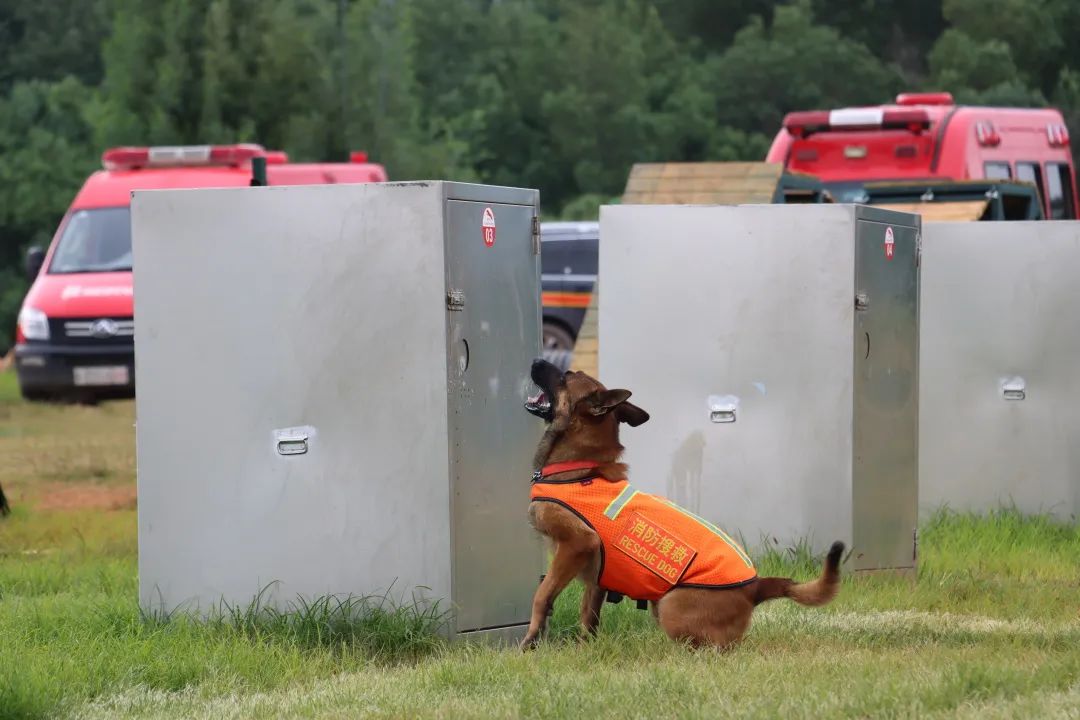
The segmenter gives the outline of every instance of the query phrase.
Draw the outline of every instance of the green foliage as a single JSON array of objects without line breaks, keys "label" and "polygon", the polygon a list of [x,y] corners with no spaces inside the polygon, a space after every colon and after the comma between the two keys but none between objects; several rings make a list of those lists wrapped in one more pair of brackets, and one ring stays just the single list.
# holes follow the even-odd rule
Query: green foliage
[{"label": "green foliage", "polygon": [[59,81],[28,80],[16,83],[6,96],[0,96],[0,353],[6,352],[13,339],[15,320],[26,286],[23,276],[23,250],[31,244],[46,245],[75,190],[94,166],[95,160],[89,129],[80,115],[92,92],[78,80],[69,76]]},{"label": "green foliage", "polygon": [[13,333],[19,309],[28,285],[15,268],[2,268],[0,272],[0,357],[6,355],[14,341]]},{"label": "green foliage", "polygon": [[1071,42],[1080,23],[1080,4],[1071,0],[1005,0],[990,8],[981,0],[794,0],[295,0],[51,0],[44,2],[0,0],[0,348],[8,341],[22,288],[21,257],[28,244],[47,242],[69,201],[104,149],[112,145],[254,142],[285,150],[296,160],[342,160],[348,150],[365,149],[396,178],[446,178],[541,188],[546,215],[592,214],[595,197],[618,196],[635,161],[761,160],[785,112],[887,101],[900,89],[949,89],[963,102],[1014,105],[1056,103],[1074,126],[1080,118],[1080,43]]},{"label": "green foliage", "polygon": [[998,39],[976,40],[960,30],[949,29],[939,39],[930,54],[929,61],[931,72],[937,86],[950,88],[958,102],[1000,105],[1044,105],[1046,100],[1037,89],[1028,88],[1023,82],[1019,69],[1014,61],[1010,44]]},{"label": "green foliage", "polygon": [[617,204],[621,198],[617,196],[611,196],[600,194],[583,194],[570,201],[564,206],[558,219],[569,221],[598,221],[600,207],[606,204]]},{"label": "green foliage", "polygon": [[39,79],[49,81],[59,80],[68,75],[73,75],[85,84],[95,85],[101,81],[103,70],[101,44],[109,32],[111,19],[106,2],[99,0],[49,0],[45,2],[29,2],[25,0],[0,0],[0,93],[7,92],[14,83],[20,80]]},{"label": "green foliage", "polygon": [[994,4],[993,12],[989,12],[986,3],[979,0],[943,0],[943,14],[951,27],[981,41],[994,40],[1005,46],[1016,60],[1016,73],[1021,75],[1038,90],[1049,90],[1060,67],[1060,60],[1065,43],[1061,21],[1065,18],[1071,0],[1000,0]]},{"label": "green foliage", "polygon": [[728,125],[749,132],[772,132],[779,127],[784,114],[792,110],[839,107],[854,104],[871,104],[889,101],[905,85],[898,71],[877,59],[866,46],[841,36],[835,29],[814,24],[807,1],[777,7],[771,28],[760,18],[754,18],[736,35],[733,45],[715,61],[712,70],[716,115],[720,125]]}]

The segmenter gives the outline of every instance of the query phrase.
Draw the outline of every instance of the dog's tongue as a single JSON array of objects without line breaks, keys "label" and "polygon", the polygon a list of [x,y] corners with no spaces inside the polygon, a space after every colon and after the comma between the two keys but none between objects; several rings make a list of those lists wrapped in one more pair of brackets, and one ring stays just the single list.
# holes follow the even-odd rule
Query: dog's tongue
[{"label": "dog's tongue", "polygon": [[528,398],[528,404],[535,406],[539,406],[545,403],[547,398],[545,392],[541,391],[536,395]]}]

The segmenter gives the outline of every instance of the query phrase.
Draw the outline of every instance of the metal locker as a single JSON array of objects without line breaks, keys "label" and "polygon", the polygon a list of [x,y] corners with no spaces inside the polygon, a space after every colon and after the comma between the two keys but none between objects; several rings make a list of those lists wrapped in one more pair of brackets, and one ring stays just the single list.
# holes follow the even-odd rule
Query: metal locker
[{"label": "metal locker", "polygon": [[132,205],[135,283],[140,596],[144,607],[209,611],[222,602],[245,605],[267,586],[264,600],[279,606],[325,594],[388,595],[395,601],[439,602],[453,613],[452,632],[512,637],[523,634],[545,557],[527,518],[531,457],[543,428],[522,409],[531,361],[540,353],[539,256],[534,230],[539,194],[533,190],[438,182],[135,192]]},{"label": "metal locker", "polygon": [[920,499],[924,515],[944,506],[955,510],[983,512],[1004,506],[1028,513],[1046,513],[1070,522],[1080,515],[1080,379],[1076,369],[1080,351],[1080,287],[1074,277],[1080,264],[1080,222],[1037,222],[931,223],[925,226],[922,297],[924,316],[921,333]]},{"label": "metal locker", "polygon": [[662,494],[740,536],[751,547],[809,542],[819,552],[837,538],[851,546],[854,570],[914,568],[917,513],[919,217],[862,206],[826,205],[697,206],[605,206],[601,213],[600,380],[610,387],[626,387],[653,418],[643,426],[622,431],[631,481],[642,490]]}]

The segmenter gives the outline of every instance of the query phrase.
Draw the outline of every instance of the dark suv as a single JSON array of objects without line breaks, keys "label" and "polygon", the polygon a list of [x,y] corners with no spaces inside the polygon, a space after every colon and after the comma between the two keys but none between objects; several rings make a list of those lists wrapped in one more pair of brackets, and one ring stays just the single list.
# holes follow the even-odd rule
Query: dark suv
[{"label": "dark suv", "polygon": [[549,222],[541,224],[541,251],[544,349],[551,351],[572,349],[591,297],[592,289],[597,277],[599,224],[595,222]]}]

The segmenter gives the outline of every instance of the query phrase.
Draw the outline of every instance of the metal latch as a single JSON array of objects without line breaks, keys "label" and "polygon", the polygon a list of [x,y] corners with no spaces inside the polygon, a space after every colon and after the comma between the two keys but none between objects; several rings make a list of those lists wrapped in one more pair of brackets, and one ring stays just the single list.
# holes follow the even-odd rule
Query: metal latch
[{"label": "metal latch", "polygon": [[449,311],[460,311],[464,309],[465,305],[465,296],[462,290],[451,289],[447,292],[446,299],[446,306]]},{"label": "metal latch", "polygon": [[857,293],[855,297],[855,309],[858,311],[864,311],[868,309],[870,300],[867,293]]},{"label": "metal latch", "polygon": [[1006,379],[1001,386],[1003,398],[1006,400],[1015,401],[1024,400],[1026,397],[1026,385],[1024,379],[1020,377]]},{"label": "metal latch", "polygon": [[540,221],[539,216],[534,215],[531,222],[532,246],[534,255],[540,255],[541,249],[541,244]]}]

